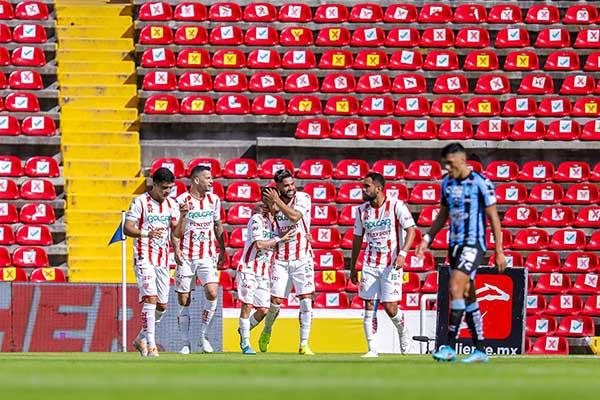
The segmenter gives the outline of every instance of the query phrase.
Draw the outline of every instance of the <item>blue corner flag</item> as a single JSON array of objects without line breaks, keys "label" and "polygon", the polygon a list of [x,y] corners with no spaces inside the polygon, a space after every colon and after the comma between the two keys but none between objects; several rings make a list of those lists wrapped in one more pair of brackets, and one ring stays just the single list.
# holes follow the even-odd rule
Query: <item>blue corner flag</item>
[{"label": "blue corner flag", "polygon": [[108,245],[110,245],[113,243],[125,240],[126,239],[123,233],[123,229],[122,224],[119,224],[115,232],[109,242]]}]

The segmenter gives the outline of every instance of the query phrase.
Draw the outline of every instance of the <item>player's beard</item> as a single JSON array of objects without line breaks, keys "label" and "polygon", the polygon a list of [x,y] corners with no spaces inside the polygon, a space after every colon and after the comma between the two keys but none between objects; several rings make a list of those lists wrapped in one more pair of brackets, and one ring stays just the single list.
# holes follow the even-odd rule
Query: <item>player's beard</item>
[{"label": "player's beard", "polygon": [[372,195],[368,195],[367,193],[363,193],[363,200],[369,202],[370,202],[374,201],[377,197],[377,195],[376,194]]},{"label": "player's beard", "polygon": [[296,192],[295,190],[290,190],[282,194],[282,198],[287,202],[291,201],[294,196],[295,196]]}]

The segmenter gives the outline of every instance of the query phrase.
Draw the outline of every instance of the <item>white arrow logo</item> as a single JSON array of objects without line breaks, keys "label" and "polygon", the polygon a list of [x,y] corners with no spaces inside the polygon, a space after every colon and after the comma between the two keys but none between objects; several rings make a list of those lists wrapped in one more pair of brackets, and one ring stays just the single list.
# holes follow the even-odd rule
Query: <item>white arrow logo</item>
[{"label": "white arrow logo", "polygon": [[[510,299],[510,295],[499,288],[493,285],[486,283],[485,282],[484,286],[476,290],[476,294],[478,295],[478,301],[482,301],[486,300],[490,301],[497,300],[503,301],[507,301]],[[491,292],[481,296],[479,294],[485,292]]]}]

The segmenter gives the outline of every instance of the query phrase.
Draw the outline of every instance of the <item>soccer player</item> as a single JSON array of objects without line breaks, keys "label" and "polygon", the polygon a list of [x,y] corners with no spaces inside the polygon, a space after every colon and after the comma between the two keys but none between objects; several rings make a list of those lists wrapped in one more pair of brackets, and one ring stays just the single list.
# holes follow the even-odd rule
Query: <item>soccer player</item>
[{"label": "soccer player", "polygon": [[[295,234],[295,230],[290,230],[282,237],[278,237],[274,219],[274,210],[269,209],[265,204],[259,204],[255,208],[247,226],[247,234],[242,257],[238,266],[236,276],[238,291],[238,298],[242,303],[239,322],[240,346],[243,354],[250,355],[257,354],[250,345],[250,331],[260,323],[268,312],[270,303],[270,280],[269,275],[275,246],[281,241],[289,240]],[[256,311],[250,315],[253,306]]]},{"label": "soccer player", "polygon": [[166,310],[169,293],[169,269],[168,265],[169,243],[172,239],[172,231],[177,225],[180,215],[176,202],[168,197],[174,184],[175,178],[172,172],[166,168],[158,168],[152,176],[153,186],[149,191],[134,198],[127,213],[124,228],[125,235],[134,238],[134,269],[139,292],[140,301],[143,305],[141,313],[142,329],[133,343],[142,356],[159,357],[155,337],[155,327],[162,317]]},{"label": "soccer player", "polygon": [[442,181],[440,210],[428,233],[423,238],[417,249],[416,255],[421,255],[450,217],[449,250],[448,257],[452,271],[449,284],[449,289],[451,300],[451,312],[447,338],[437,338],[442,344],[433,355],[434,359],[441,361],[454,361],[456,357],[455,347],[462,319],[465,312],[467,324],[473,338],[476,350],[462,362],[488,362],[483,346],[483,329],[481,315],[476,298],[474,281],[477,269],[483,260],[486,249],[486,216],[490,220],[495,241],[495,265],[501,273],[507,267],[502,245],[501,226],[496,207],[496,198],[493,184],[480,174],[470,170],[466,161],[466,151],[460,143],[451,143],[441,150],[442,163],[448,174]]},{"label": "soccer player", "polygon": [[399,309],[398,304],[402,297],[403,267],[407,253],[415,237],[415,223],[411,214],[407,207],[402,201],[389,198],[384,192],[385,180],[381,173],[368,173],[363,182],[363,198],[366,202],[359,206],[356,213],[352,251],[350,280],[355,284],[359,283],[356,264],[365,235],[367,243],[364,255],[362,277],[359,288],[359,297],[365,301],[363,325],[369,351],[362,357],[369,358],[378,357],[378,352],[374,342],[373,317],[378,310],[374,310],[374,300],[378,298],[396,328],[400,339],[400,349],[403,354],[407,351],[410,342],[409,333],[402,313]]},{"label": "soccer player", "polygon": [[[201,318],[200,322],[199,353],[212,353],[213,349],[206,337],[208,327],[216,311],[219,279],[217,268],[223,265],[225,258],[225,248],[222,224],[220,218],[221,206],[220,199],[212,191],[213,182],[210,167],[201,165],[193,168],[190,174],[191,183],[189,191],[180,195],[176,200],[180,207],[181,217],[176,229],[175,235],[179,242],[175,254],[177,265],[174,280],[180,308],[178,316],[179,327],[185,344],[179,352],[188,355],[191,351],[189,332],[190,322],[189,306],[191,302],[191,291],[195,289],[196,275],[204,287],[205,300],[202,304]],[[219,254],[215,248],[215,238],[219,246]]]},{"label": "soccer player", "polygon": [[262,353],[267,351],[274,322],[278,315],[281,304],[286,295],[286,289],[290,278],[300,303],[300,336],[299,355],[314,355],[308,344],[312,318],[312,296],[315,290],[313,255],[310,240],[310,227],[311,197],[306,193],[297,191],[292,172],[284,169],[276,172],[274,176],[276,188],[267,188],[264,193],[264,199],[268,207],[276,207],[275,222],[280,235],[284,235],[291,230],[295,230],[295,234],[287,240],[280,241],[277,245],[274,262],[271,271],[271,302],[268,314],[265,319],[265,325],[259,340],[259,347]]}]

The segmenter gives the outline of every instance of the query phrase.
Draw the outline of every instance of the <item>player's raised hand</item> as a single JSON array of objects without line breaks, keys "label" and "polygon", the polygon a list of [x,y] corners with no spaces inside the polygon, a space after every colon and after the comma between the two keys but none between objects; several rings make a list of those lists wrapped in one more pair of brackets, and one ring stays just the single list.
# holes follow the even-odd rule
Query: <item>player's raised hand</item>
[{"label": "player's raised hand", "polygon": [[504,272],[507,266],[506,260],[505,256],[503,252],[500,252],[495,254],[495,265],[499,272],[502,273]]},{"label": "player's raised hand", "polygon": [[162,236],[162,231],[159,229],[150,228],[148,232],[148,238],[153,239],[160,239]]},{"label": "player's raised hand", "polygon": [[270,204],[273,204],[276,200],[280,199],[278,190],[275,188],[266,188],[263,192],[263,196],[266,201]]},{"label": "player's raised hand", "polygon": [[358,273],[356,269],[354,268],[352,268],[350,274],[350,279],[353,284],[356,285],[358,284]]},{"label": "player's raised hand", "polygon": [[179,204],[179,210],[181,215],[186,215],[189,210],[189,207],[187,202],[184,202]]}]

